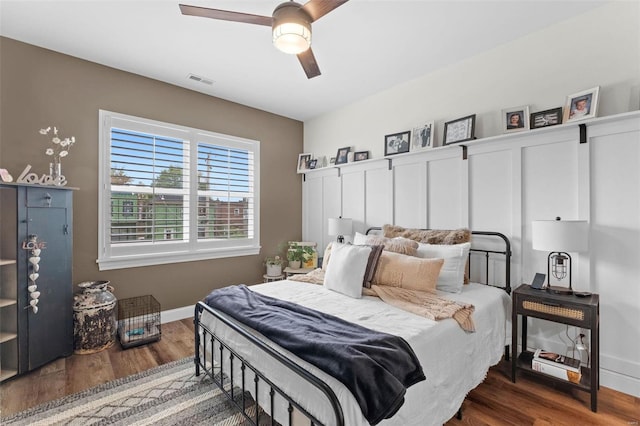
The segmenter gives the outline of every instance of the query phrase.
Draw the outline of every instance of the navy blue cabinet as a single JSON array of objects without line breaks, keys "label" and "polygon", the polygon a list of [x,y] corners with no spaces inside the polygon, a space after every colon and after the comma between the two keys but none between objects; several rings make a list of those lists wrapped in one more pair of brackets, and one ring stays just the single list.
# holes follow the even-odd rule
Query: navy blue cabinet
[{"label": "navy blue cabinet", "polygon": [[0,298],[7,306],[2,314],[7,326],[6,335],[16,338],[2,343],[3,360],[9,360],[8,364],[3,363],[2,379],[10,377],[13,371],[18,374],[32,370],[60,357],[71,355],[73,351],[73,315],[72,254],[72,190],[58,187],[3,184],[0,188],[0,207],[2,216],[0,257],[6,265],[2,266],[3,280],[0,287]]}]

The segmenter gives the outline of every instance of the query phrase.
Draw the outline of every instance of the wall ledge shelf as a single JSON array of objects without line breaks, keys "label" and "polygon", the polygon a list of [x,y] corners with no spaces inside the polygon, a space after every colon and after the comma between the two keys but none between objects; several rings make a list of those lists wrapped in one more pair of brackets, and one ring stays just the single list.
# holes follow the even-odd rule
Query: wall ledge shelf
[{"label": "wall ledge shelf", "polygon": [[515,132],[484,137],[480,137],[475,139],[447,145],[434,147],[430,149],[399,154],[395,155],[336,165],[332,165],[307,171],[305,174],[312,174],[323,170],[334,169],[338,169],[339,176],[342,168],[348,168],[360,165],[366,165],[370,168],[377,163],[387,162],[390,170],[392,168],[394,160],[425,155],[431,155],[428,153],[442,153],[446,151],[457,150],[487,144],[517,140],[533,136],[538,136],[554,132],[575,130],[576,140],[577,144],[580,140],[580,126],[584,124],[587,128],[591,126],[620,121],[636,117],[640,120],[640,110],[634,111],[572,122]]}]

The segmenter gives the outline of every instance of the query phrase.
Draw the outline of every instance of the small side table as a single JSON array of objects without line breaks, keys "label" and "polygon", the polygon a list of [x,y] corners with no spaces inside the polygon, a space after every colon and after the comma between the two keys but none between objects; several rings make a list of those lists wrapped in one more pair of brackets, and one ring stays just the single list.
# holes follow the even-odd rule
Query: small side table
[{"label": "small side table", "polygon": [[[516,374],[518,370],[541,376],[548,380],[565,383],[570,386],[590,393],[591,399],[591,410],[597,413],[597,392],[599,388],[599,294],[593,294],[587,297],[578,297],[574,295],[560,295],[541,290],[532,289],[529,285],[523,284],[512,292],[513,305],[512,310],[512,381],[516,383]],[[582,376],[580,383],[573,383],[537,372],[532,369],[531,364],[533,353],[527,349],[527,317],[537,318],[590,330],[591,353],[589,366],[581,368]],[[522,350],[518,355],[518,316],[522,317],[521,338]]]},{"label": "small side table", "polygon": [[287,267],[283,270],[285,277],[285,279],[292,275],[301,274],[305,274],[313,271],[315,269],[311,268],[302,268],[296,269],[288,267]]},{"label": "small side table", "polygon": [[264,283],[265,283],[277,281],[285,279],[283,274],[275,276],[271,276],[266,274],[263,275]]}]

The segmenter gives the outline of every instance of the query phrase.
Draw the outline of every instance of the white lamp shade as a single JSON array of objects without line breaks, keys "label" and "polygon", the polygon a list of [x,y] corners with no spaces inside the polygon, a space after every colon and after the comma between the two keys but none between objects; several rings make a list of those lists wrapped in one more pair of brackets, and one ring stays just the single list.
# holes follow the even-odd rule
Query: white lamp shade
[{"label": "white lamp shade", "polygon": [[331,236],[347,235],[351,235],[352,231],[352,219],[348,218],[328,218],[328,234]]},{"label": "white lamp shade", "polygon": [[552,252],[582,252],[588,250],[588,222],[577,220],[572,221],[558,220],[538,220],[532,222],[532,244],[534,250],[538,250]]}]

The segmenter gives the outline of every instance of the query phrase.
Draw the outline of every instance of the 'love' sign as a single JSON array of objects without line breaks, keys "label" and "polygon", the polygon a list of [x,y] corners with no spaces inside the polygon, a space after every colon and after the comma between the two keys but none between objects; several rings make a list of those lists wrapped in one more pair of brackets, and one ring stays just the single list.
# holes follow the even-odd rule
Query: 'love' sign
[{"label": "'love' sign", "polygon": [[65,186],[67,183],[65,176],[61,175],[56,177],[46,174],[39,176],[35,173],[30,171],[32,166],[28,164],[17,179],[17,183],[33,184],[37,184],[51,186]]}]

